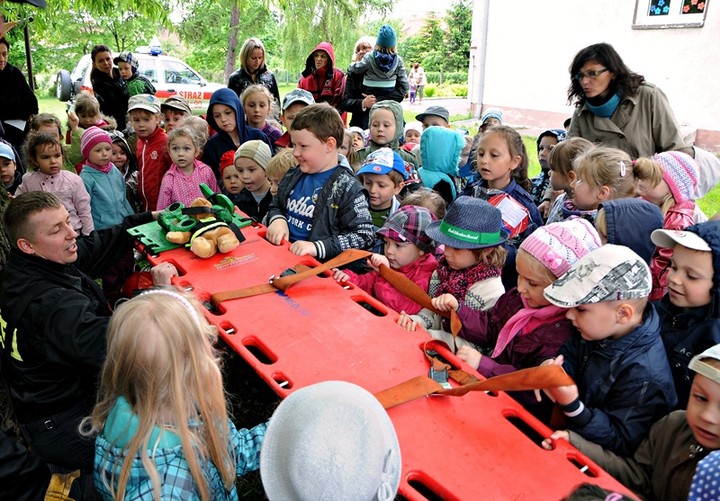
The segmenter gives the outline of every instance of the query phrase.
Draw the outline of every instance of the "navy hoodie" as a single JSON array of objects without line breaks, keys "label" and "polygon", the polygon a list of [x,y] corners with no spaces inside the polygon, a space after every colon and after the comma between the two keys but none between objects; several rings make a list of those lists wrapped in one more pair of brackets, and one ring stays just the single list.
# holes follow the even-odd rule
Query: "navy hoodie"
[{"label": "navy hoodie", "polygon": [[658,206],[638,197],[606,201],[599,206],[605,209],[605,217],[607,229],[607,243],[627,246],[635,252],[649,265],[656,247],[649,238],[652,232],[663,227],[663,216]]},{"label": "navy hoodie", "polygon": [[235,151],[238,147],[228,133],[221,131],[213,116],[212,109],[215,104],[222,104],[230,107],[235,110],[240,144],[250,140],[261,140],[267,143],[273,152],[273,146],[265,134],[259,129],[248,126],[245,122],[245,113],[239,98],[235,92],[228,88],[222,88],[213,93],[210,100],[207,113],[207,123],[217,132],[209,139],[204,148],[201,160],[211,167],[216,177],[220,178],[219,172],[220,158],[227,151]]},{"label": "navy hoodie", "polygon": [[661,334],[669,360],[678,397],[678,408],[686,409],[694,374],[688,367],[691,358],[709,348],[720,343],[720,221],[709,221],[688,227],[684,231],[697,233],[711,248],[714,273],[711,300],[708,305],[689,308],[681,308],[671,304],[669,294],[656,304],[661,324]]}]

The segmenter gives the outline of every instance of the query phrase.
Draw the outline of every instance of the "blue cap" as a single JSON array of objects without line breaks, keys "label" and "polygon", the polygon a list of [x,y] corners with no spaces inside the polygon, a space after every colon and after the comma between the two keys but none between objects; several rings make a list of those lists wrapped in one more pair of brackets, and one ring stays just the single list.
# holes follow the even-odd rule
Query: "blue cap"
[{"label": "blue cap", "polygon": [[0,157],[6,158],[14,162],[16,161],[15,155],[11,146],[5,143],[1,142],[0,143]]},{"label": "blue cap", "polygon": [[376,43],[378,46],[387,47],[395,47],[397,43],[397,37],[394,29],[389,25],[383,25],[380,29],[378,35]]},{"label": "blue cap", "polygon": [[358,171],[356,175],[367,174],[379,174],[377,175],[387,174],[394,170],[402,175],[403,179],[407,179],[408,175],[405,167],[405,163],[401,156],[389,148],[381,148],[374,151],[367,156],[363,164]]}]

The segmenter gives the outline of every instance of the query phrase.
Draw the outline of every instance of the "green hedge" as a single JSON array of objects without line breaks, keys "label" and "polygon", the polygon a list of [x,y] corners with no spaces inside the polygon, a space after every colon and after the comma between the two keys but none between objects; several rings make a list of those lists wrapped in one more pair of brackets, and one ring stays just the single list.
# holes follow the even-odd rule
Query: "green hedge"
[{"label": "green hedge", "polygon": [[426,71],[426,75],[428,83],[445,84],[455,84],[466,83],[468,77],[467,72],[430,72]]}]

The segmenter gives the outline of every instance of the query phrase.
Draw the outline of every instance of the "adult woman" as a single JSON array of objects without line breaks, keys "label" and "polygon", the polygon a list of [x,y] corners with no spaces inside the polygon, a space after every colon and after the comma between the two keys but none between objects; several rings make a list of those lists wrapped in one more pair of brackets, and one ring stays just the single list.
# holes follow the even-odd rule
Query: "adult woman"
[{"label": "adult woman", "polygon": [[270,91],[279,106],[280,104],[280,99],[278,87],[274,74],[266,68],[266,58],[264,45],[258,38],[249,38],[244,43],[240,52],[240,68],[233,72],[229,78],[228,87],[239,95],[248,87],[254,84],[262,84]]},{"label": "adult woman", "polygon": [[409,79],[413,79],[417,85],[417,96],[420,104],[422,102],[424,95],[424,89],[427,84],[427,78],[424,70],[420,64],[420,63],[415,62],[408,76]]},{"label": "adult woman", "polygon": [[353,58],[351,62],[358,62],[362,60],[365,54],[371,51],[375,43],[375,39],[370,36],[364,36],[359,38],[355,44]]},{"label": "adult woman", "polygon": [[659,88],[645,82],[645,78],[629,69],[612,46],[606,43],[599,43],[587,47],[578,52],[570,67],[571,84],[568,90],[568,102],[576,105],[568,135],[582,137],[596,143],[600,143],[626,151],[632,158],[647,157],[659,152],[678,149],[684,146],[679,127],[666,96]]},{"label": "adult woman", "polygon": [[118,69],[113,66],[113,57],[110,48],[104,45],[95,45],[91,52],[91,56],[93,65],[90,78],[95,96],[99,100],[101,112],[112,117],[117,121],[117,129],[123,131],[126,126],[126,118],[128,107],[129,93],[125,82],[120,75]]},{"label": "adult woman", "polygon": [[[38,113],[38,101],[20,69],[8,63],[10,44],[5,38],[0,38],[0,118],[3,122],[18,120],[22,122],[26,122],[34,115]],[[22,129],[18,128],[19,123],[4,123],[5,139],[20,151],[25,135],[25,124],[22,124]]]}]

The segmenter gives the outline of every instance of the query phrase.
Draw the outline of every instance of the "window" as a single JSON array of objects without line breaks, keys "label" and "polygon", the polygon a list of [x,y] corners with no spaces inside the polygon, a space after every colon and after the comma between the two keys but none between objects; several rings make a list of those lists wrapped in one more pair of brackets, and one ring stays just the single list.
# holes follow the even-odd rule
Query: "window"
[{"label": "window", "polygon": [[152,58],[148,59],[142,58],[144,59],[139,59],[139,65],[138,72],[140,75],[145,77],[153,83],[156,84],[158,83],[156,68],[156,60]]},{"label": "window", "polygon": [[164,60],[163,62],[164,66],[165,82],[171,84],[199,84],[201,81],[200,77],[191,69],[183,63],[176,61]]},{"label": "window", "polygon": [[636,0],[635,12],[632,29],[654,29],[677,28],[698,28],[703,26],[709,0]]}]

